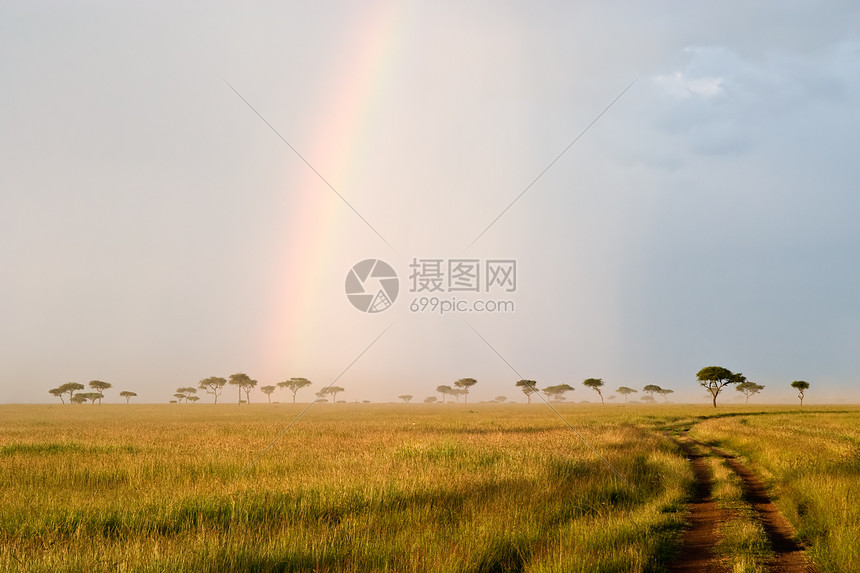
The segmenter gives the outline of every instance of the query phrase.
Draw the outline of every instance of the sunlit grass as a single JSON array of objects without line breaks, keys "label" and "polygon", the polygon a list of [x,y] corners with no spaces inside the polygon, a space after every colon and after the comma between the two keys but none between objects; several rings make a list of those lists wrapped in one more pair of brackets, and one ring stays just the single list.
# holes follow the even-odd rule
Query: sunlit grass
[{"label": "sunlit grass", "polygon": [[855,542],[860,536],[860,413],[855,409],[844,411],[813,411],[727,417],[708,420],[695,427],[691,433],[699,439],[719,444],[745,456],[770,486],[777,506],[797,530],[799,540],[809,547],[808,554],[824,572],[860,571],[860,546]]},{"label": "sunlit grass", "polygon": [[[685,462],[663,438],[630,422],[628,409],[567,407],[562,410],[605,460],[592,453],[568,427],[542,406],[365,406],[345,404],[317,406],[252,467],[246,467],[300,409],[295,405],[205,406],[5,407],[0,457],[5,486],[0,493],[0,565],[8,570],[297,571],[649,571],[668,558],[683,518],[683,501],[692,475]],[[605,463],[609,462],[629,483],[616,476]]]}]

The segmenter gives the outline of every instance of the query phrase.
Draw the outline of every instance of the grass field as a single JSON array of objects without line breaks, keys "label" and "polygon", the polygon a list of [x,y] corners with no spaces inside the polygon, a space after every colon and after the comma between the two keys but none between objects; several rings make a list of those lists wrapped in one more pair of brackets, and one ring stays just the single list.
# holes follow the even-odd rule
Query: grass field
[{"label": "grass field", "polygon": [[[685,459],[660,429],[687,425],[701,440],[728,446],[748,456],[779,493],[782,505],[825,571],[850,571],[858,559],[856,549],[839,548],[840,537],[858,534],[858,408],[846,413],[795,414],[776,409],[721,408],[716,412],[745,415],[705,419],[714,409],[690,406],[559,406],[576,433],[543,405],[316,405],[249,469],[249,465],[304,405],[271,405],[170,405],[0,406],[0,569],[7,571],[487,571],[659,571],[670,560],[685,519],[684,507],[693,477]],[[817,500],[842,495],[846,502],[836,508]],[[817,447],[812,457],[803,440],[812,440]],[[853,520],[853,530],[835,522]],[[583,444],[578,431],[599,454]]]}]

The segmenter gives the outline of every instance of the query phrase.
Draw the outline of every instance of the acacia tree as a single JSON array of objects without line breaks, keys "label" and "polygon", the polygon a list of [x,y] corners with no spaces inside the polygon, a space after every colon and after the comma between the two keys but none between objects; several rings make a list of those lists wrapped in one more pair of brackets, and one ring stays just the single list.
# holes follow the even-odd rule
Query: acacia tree
[{"label": "acacia tree", "polygon": [[257,381],[252,379],[245,373],[236,373],[229,376],[229,384],[237,386],[239,395],[239,402],[241,405],[242,401],[241,395],[243,391],[246,393],[246,402],[250,403],[249,395],[252,388],[256,386]]},{"label": "acacia tree", "polygon": [[187,397],[184,393],[180,393],[178,392],[173,394],[173,395],[176,399],[175,401],[171,401],[171,404],[172,403],[176,402],[181,404],[183,399],[186,399]]},{"label": "acacia tree", "polygon": [[338,386],[329,386],[317,393],[318,398],[323,398],[327,395],[331,395],[333,403],[336,402],[336,398],[337,394],[346,390],[342,387]]},{"label": "acacia tree", "polygon": [[[69,382],[63,384],[58,387],[61,393],[69,395],[70,402],[72,402],[72,398],[74,397],[75,393],[85,388],[83,384],[78,383],[74,382]],[[81,403],[80,401],[75,403]]]},{"label": "acacia tree", "polygon": [[429,396],[424,399],[424,403],[434,403],[438,401],[438,398],[435,396]]},{"label": "acacia tree", "polygon": [[276,386],[272,385],[268,385],[266,386],[262,386],[260,389],[263,393],[267,395],[268,399],[268,403],[271,403],[271,394],[275,391],[276,387]]},{"label": "acacia tree", "polygon": [[218,396],[223,392],[223,387],[227,384],[227,380],[222,377],[210,377],[199,381],[199,388],[203,389],[214,396],[214,403],[217,404]]},{"label": "acacia tree", "polygon": [[533,380],[521,380],[516,382],[515,386],[521,389],[522,392],[526,395],[527,399],[527,403],[531,403],[531,395],[538,391],[537,382]]},{"label": "acacia tree", "polygon": [[104,390],[111,388],[111,384],[107,382],[97,380],[93,380],[88,383],[89,387],[95,390],[99,395],[99,404],[101,404]]},{"label": "acacia tree", "polygon": [[619,394],[622,394],[625,398],[625,403],[628,403],[628,395],[639,392],[637,390],[624,386],[620,387],[616,390]]},{"label": "acacia tree", "polygon": [[436,389],[442,396],[442,402],[446,404],[446,396],[452,394],[452,387],[447,385],[439,385]]},{"label": "acacia tree", "polygon": [[738,392],[742,392],[745,397],[745,403],[748,403],[749,398],[754,395],[758,393],[766,387],[750,381],[745,381],[737,384],[735,388]]},{"label": "acacia tree", "polygon": [[312,384],[311,381],[304,378],[292,378],[278,383],[277,386],[281,388],[287,388],[292,392],[293,402],[294,404],[296,401],[296,395],[299,390]]},{"label": "acacia tree", "polygon": [[795,381],[791,383],[791,387],[796,389],[799,393],[797,395],[800,401],[800,406],[803,407],[804,393],[810,386],[809,382],[803,381]]},{"label": "acacia tree", "polygon": [[200,397],[195,395],[191,395],[193,396],[187,396],[186,399],[186,403],[190,401],[190,402],[195,403],[200,400]]},{"label": "acacia tree", "polygon": [[459,388],[453,388],[450,393],[450,394],[454,396],[455,398],[456,403],[459,403],[459,400],[461,396],[465,396],[466,392],[466,390]]},{"label": "acacia tree", "polygon": [[136,397],[137,395],[135,392],[131,391],[121,391],[119,395],[125,398],[128,405],[130,402],[130,398],[132,397]]},{"label": "acacia tree", "polygon": [[565,400],[564,394],[567,392],[576,390],[570,385],[565,383],[566,384],[562,384],[550,386],[543,389],[543,393],[551,400],[556,401],[561,401]]},{"label": "acacia tree", "polygon": [[70,399],[70,403],[75,404],[81,404],[85,403],[87,399],[84,393],[80,393],[73,395]]},{"label": "acacia tree", "polygon": [[673,393],[674,393],[674,390],[668,389],[662,389],[662,388],[656,392],[663,397],[665,403],[666,402],[668,401],[668,396]]},{"label": "acacia tree", "polygon": [[605,404],[602,393],[601,388],[604,384],[603,379],[594,378],[590,378],[583,381],[583,385],[592,389],[596,391],[599,395],[601,399],[601,403]]},{"label": "acacia tree", "polygon": [[413,398],[413,396],[411,395],[401,395],[397,397],[405,403],[406,403],[410,402]]},{"label": "acacia tree", "polygon": [[181,387],[177,389],[177,394],[174,394],[178,399],[181,404],[183,399],[188,402],[189,398],[195,395],[197,391],[197,389],[193,387]]},{"label": "acacia tree", "polygon": [[63,398],[63,391],[60,390],[60,388],[53,388],[48,391],[52,396],[60,398],[62,403],[65,404],[65,402]]},{"label": "acacia tree", "polygon": [[650,384],[643,387],[643,392],[647,393],[652,400],[652,402],[654,398],[654,394],[662,391],[662,389],[659,385]]},{"label": "acacia tree", "polygon": [[80,397],[84,400],[90,400],[93,405],[97,400],[101,401],[102,394],[98,392],[88,392],[86,393],[80,393],[75,395]]},{"label": "acacia tree", "polygon": [[698,381],[711,395],[715,409],[717,405],[717,397],[721,392],[725,386],[744,382],[747,379],[740,373],[735,374],[723,367],[715,366],[709,366],[700,370],[697,374]]},{"label": "acacia tree", "polygon": [[477,380],[472,378],[463,378],[454,382],[454,386],[461,390],[464,398],[464,403],[467,403],[467,398],[470,388],[477,383]]},{"label": "acacia tree", "polygon": [[498,403],[503,403],[507,401],[507,397],[503,395],[501,395],[496,397],[495,396],[495,401],[500,402]]}]

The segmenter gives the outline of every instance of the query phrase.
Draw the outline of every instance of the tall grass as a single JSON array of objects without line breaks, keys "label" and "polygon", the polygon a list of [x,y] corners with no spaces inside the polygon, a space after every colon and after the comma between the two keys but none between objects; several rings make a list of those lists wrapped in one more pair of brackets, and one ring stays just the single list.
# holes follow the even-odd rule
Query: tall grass
[{"label": "tall grass", "polygon": [[860,411],[854,409],[846,411],[832,410],[776,412],[765,415],[740,415],[706,420],[690,431],[698,439],[721,445],[745,456],[772,488],[776,504],[797,530],[800,541],[809,547],[807,552],[823,572],[841,573],[860,570],[860,498]]},{"label": "tall grass", "polygon": [[[667,560],[683,521],[683,503],[692,476],[688,466],[667,441],[631,422],[624,408],[564,407],[562,411],[606,460],[600,459],[548,410],[540,406],[334,405],[316,406],[251,468],[247,466],[302,407],[290,405],[3,407],[0,425],[0,568],[17,571],[437,571],[441,572],[520,571],[655,571]],[[605,467],[607,460],[629,483]]]}]

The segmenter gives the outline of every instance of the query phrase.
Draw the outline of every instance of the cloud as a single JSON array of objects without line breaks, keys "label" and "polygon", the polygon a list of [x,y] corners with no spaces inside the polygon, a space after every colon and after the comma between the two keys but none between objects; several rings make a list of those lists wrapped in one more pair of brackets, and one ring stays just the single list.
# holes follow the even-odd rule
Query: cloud
[{"label": "cloud", "polygon": [[659,75],[654,78],[654,83],[665,91],[669,96],[684,99],[693,96],[708,98],[716,96],[723,92],[723,79],[719,77],[700,77],[698,78],[690,77],[682,71],[677,71],[669,75]]}]

